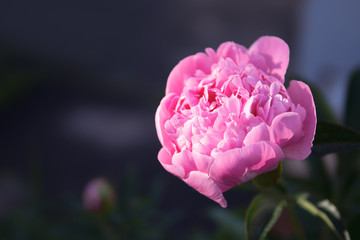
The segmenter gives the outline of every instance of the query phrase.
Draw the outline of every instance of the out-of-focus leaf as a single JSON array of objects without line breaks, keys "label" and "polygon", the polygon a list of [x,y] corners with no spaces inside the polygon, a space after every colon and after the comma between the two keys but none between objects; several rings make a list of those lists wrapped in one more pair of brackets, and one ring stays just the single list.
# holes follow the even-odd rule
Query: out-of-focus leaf
[{"label": "out-of-focus leaf", "polygon": [[286,201],[281,199],[278,203],[274,200],[263,194],[259,194],[254,198],[247,211],[245,220],[246,226],[246,235],[248,240],[263,240],[267,235],[274,225],[280,216],[283,209],[286,205]]},{"label": "out-of-focus leaf", "polygon": [[317,153],[324,154],[345,151],[355,150],[360,148],[360,133],[356,131],[340,125],[332,123],[324,122],[321,121],[317,123],[317,128],[314,143],[312,150]]},{"label": "out-of-focus leaf", "polygon": [[296,199],[296,203],[303,209],[312,215],[317,217],[321,219],[337,237],[338,239],[343,240],[350,240],[349,234],[345,226],[335,205],[326,199],[319,202],[315,204],[311,202],[304,196],[300,196]]},{"label": "out-of-focus leaf", "polygon": [[15,99],[28,90],[35,84],[37,83],[37,81],[33,80],[31,76],[22,74],[14,74],[10,75],[7,75],[3,77],[1,77],[0,82],[0,108],[8,104],[13,100]]},{"label": "out-of-focus leaf", "polygon": [[345,122],[346,126],[347,126],[360,131],[360,78],[360,69],[357,69],[352,75],[349,82],[347,94],[346,104],[345,109],[346,109],[345,114]]},{"label": "out-of-focus leaf", "polygon": [[[354,239],[360,239],[360,233],[359,229],[360,223],[360,214],[358,214],[353,218],[352,218],[350,222],[347,224],[349,224],[348,228],[350,233],[351,233],[351,237]],[[358,207],[357,205],[356,207]]]},{"label": "out-of-focus leaf", "polygon": [[281,160],[278,166],[275,170],[268,172],[262,174],[256,177],[252,180],[255,185],[261,189],[265,189],[270,187],[276,184],[277,180],[279,179],[282,174],[283,169],[282,164]]},{"label": "out-of-focus leaf", "polygon": [[245,228],[244,219],[230,211],[226,209],[216,208],[212,208],[214,209],[210,209],[209,213],[210,217],[216,221],[218,226],[228,232],[233,236],[237,238],[238,239],[244,239],[245,237]]}]

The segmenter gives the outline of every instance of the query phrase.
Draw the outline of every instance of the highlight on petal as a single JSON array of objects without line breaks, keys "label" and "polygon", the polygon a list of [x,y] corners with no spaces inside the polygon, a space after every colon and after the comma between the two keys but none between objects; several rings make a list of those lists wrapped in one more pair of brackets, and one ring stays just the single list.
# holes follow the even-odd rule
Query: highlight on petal
[{"label": "highlight on petal", "polygon": [[302,134],[302,123],[301,118],[299,114],[294,112],[286,112],[279,115],[274,118],[271,127],[272,131],[274,140],[280,147],[285,147],[291,145],[295,143],[302,137],[301,132]]},{"label": "highlight on petal", "polygon": [[290,54],[288,45],[281,39],[277,37],[271,36],[265,36],[260,38],[252,44],[249,49],[250,61],[252,63],[257,67],[261,69],[266,73],[274,76],[279,78],[283,83],[284,79],[284,76],[286,72],[289,62],[289,54]]},{"label": "highlight on petal", "polygon": [[247,55],[247,50],[244,46],[237,44],[233,42],[225,42],[220,45],[217,50],[217,55],[221,58],[223,59],[230,58],[236,63],[239,64],[239,63],[243,64],[247,63],[249,58]]},{"label": "highlight on petal", "polygon": [[211,65],[213,64],[213,59],[207,55],[203,53],[197,53],[197,54],[187,57],[179,62],[174,68],[171,72],[168,78],[166,88],[166,94],[175,93],[180,95],[184,87],[185,79],[193,76],[198,69],[206,73],[209,73],[211,69]]},{"label": "highlight on petal", "polygon": [[289,92],[290,97],[294,104],[298,104],[303,107],[306,111],[306,116],[303,125],[304,136],[295,144],[285,148],[284,149],[285,154],[288,159],[299,160],[305,159],[311,152],[312,143],[314,139],[315,132],[317,119],[316,118],[316,111],[314,102],[312,94],[310,88],[304,83],[296,80],[292,80],[288,89],[288,94]]},{"label": "highlight on petal", "polygon": [[197,171],[192,171],[194,172],[190,172],[189,176],[187,179],[183,180],[189,185],[198,191],[202,194],[220,204],[223,208],[227,208],[227,202],[224,197],[222,193],[222,192],[217,185],[207,174]]},{"label": "highlight on petal", "polygon": [[239,148],[232,149],[222,153],[218,153],[214,158],[216,158],[210,170],[210,176],[218,185],[223,192],[241,183],[249,180],[245,175],[251,173],[253,177],[262,173],[273,170],[281,159],[283,159],[284,155],[279,146],[274,143],[266,141],[263,141]]},{"label": "highlight on petal", "polygon": [[263,123],[253,128],[246,136],[244,140],[244,144],[247,145],[263,141],[269,141],[270,139],[270,133],[268,127],[265,123]]},{"label": "highlight on petal", "polygon": [[161,144],[165,147],[173,152],[174,148],[172,144],[171,138],[166,133],[165,126],[165,122],[171,118],[172,116],[172,110],[175,108],[178,97],[176,94],[169,94],[163,98],[158,108],[157,109],[155,116],[155,123],[157,134]]}]

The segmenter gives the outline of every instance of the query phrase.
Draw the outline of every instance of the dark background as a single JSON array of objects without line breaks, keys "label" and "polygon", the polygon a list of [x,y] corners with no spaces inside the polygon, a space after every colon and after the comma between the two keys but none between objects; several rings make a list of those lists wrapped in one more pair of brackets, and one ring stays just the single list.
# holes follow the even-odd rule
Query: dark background
[{"label": "dark background", "polygon": [[[165,186],[160,208],[165,211],[179,209],[183,212],[183,217],[179,224],[188,232],[193,226],[189,223],[198,223],[203,220],[203,209],[216,204],[194,191],[185,184],[165,171],[158,162],[157,153],[160,148],[154,124],[154,113],[164,93],[167,76],[178,61],[187,56],[203,50],[207,47],[217,48],[220,43],[230,40],[248,47],[261,35],[277,35],[289,44],[291,51],[289,72],[300,75],[296,65],[297,54],[301,54],[301,29],[307,26],[303,22],[306,1],[294,0],[230,1],[202,0],[166,1],[155,0],[151,1],[68,1],[36,1],[15,0],[0,2],[0,218],[5,221],[14,211],[28,202],[34,191],[40,193],[41,205],[67,197],[80,201],[83,188],[90,179],[100,176],[108,178],[115,185],[121,185],[125,174],[135,173],[139,195],[146,191],[155,179]],[[226,193],[230,207],[248,204],[252,195],[248,193]],[[122,197],[121,187],[117,196]]]}]

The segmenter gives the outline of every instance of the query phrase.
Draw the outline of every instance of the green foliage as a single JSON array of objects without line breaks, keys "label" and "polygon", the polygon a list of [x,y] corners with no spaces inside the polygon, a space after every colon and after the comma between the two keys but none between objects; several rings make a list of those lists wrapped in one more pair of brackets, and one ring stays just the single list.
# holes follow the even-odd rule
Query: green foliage
[{"label": "green foliage", "polygon": [[345,109],[346,109],[345,114],[345,125],[349,127],[357,130],[360,131],[360,99],[359,95],[360,91],[360,69],[357,69],[352,75],[349,82],[347,96],[346,104]]},{"label": "green foliage", "polygon": [[329,153],[333,153],[343,151],[348,151],[360,148],[360,133],[355,131],[351,129],[337,124],[326,122],[318,122],[317,126],[316,135],[314,140],[314,144],[313,151],[323,154]]},{"label": "green foliage", "polygon": [[65,239],[74,240],[85,240],[145,239],[179,239],[171,230],[172,226],[179,221],[179,213],[175,210],[173,211],[163,212],[160,207],[163,199],[165,187],[164,181],[157,179],[149,182],[147,191],[139,192],[139,188],[137,184],[138,175],[136,171],[132,171],[128,169],[122,178],[122,182],[118,185],[119,198],[117,202],[117,206],[111,214],[105,215],[96,215],[90,212],[87,212],[81,202],[80,197],[76,198],[53,199],[49,201],[38,202],[37,198],[31,199],[24,205],[13,211],[10,216],[0,220],[0,239],[12,239],[61,240]]},{"label": "green foliage", "polygon": [[218,229],[217,230],[215,234],[215,239],[245,239],[245,228],[244,211],[236,212],[232,210],[219,208],[213,208],[209,210],[209,216],[213,219],[216,224]]},{"label": "green foliage", "polygon": [[277,201],[269,196],[264,194],[258,194],[253,200],[247,210],[246,215],[246,235],[248,240],[263,240],[268,234],[280,216],[284,207],[286,206],[286,201],[284,200]]},{"label": "green foliage", "polygon": [[330,201],[326,199],[318,202],[314,204],[307,199],[304,194],[296,199],[296,203],[303,209],[312,215],[321,219],[340,240],[350,240],[350,237],[340,216],[340,214],[336,207]]}]

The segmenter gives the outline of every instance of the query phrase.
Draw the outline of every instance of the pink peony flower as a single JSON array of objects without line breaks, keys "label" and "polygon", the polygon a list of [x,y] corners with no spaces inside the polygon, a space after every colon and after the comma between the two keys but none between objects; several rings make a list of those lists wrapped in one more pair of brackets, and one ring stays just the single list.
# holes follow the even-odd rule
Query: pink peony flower
[{"label": "pink peony flower", "polygon": [[258,39],[249,49],[232,42],[226,42],[220,45],[216,52],[209,47],[203,52],[188,57],[179,62],[169,75],[166,88],[166,95],[162,100],[157,110],[155,118],[157,133],[162,146],[158,158],[163,167],[169,172],[180,178],[202,194],[219,203],[222,207],[226,207],[227,203],[222,193],[235,186],[252,179],[258,175],[276,169],[281,159],[302,160],[310,154],[315,131],[316,121],[315,105],[309,87],[302,82],[292,80],[288,89],[284,88],[284,77],[289,61],[289,47],[284,41],[277,37],[265,36]]}]

